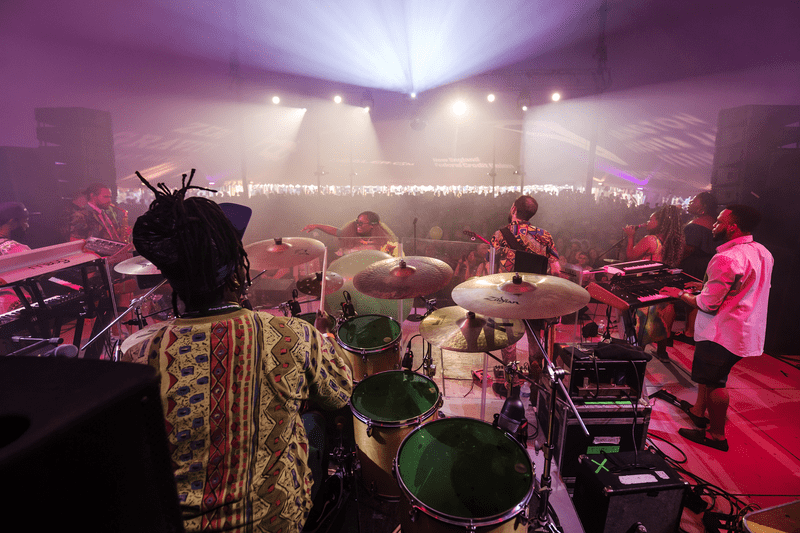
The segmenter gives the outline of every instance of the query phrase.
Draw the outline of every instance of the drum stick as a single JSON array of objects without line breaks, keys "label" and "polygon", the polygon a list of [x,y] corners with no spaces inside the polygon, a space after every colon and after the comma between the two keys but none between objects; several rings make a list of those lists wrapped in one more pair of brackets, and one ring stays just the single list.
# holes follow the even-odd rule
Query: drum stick
[{"label": "drum stick", "polygon": [[322,274],[320,292],[320,301],[318,311],[324,311],[326,280],[327,258],[327,247],[325,247],[324,250],[322,268]]}]

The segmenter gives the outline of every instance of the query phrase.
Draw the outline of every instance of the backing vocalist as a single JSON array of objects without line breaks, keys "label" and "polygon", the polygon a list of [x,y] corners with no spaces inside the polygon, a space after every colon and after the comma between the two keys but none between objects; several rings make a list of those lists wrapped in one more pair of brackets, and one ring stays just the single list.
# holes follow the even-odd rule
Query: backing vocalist
[{"label": "backing vocalist", "polygon": [[[636,229],[641,226],[627,226],[623,229],[627,237],[626,255],[628,261],[645,260],[663,263],[670,267],[677,267],[683,254],[684,240],[680,217],[681,213],[677,206],[669,205],[661,208],[652,214],[645,226],[648,234],[634,245],[634,241]],[[650,343],[656,343],[656,357],[662,360],[668,360],[666,349],[675,315],[674,306],[668,302],[636,310],[637,336],[641,348]]]}]

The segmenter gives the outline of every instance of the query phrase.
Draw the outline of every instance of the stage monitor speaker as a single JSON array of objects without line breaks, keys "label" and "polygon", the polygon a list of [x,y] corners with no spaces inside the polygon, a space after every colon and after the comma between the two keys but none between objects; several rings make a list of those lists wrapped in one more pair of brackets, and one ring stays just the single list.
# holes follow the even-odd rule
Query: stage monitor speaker
[{"label": "stage monitor speaker", "polygon": [[88,532],[183,532],[176,488],[171,468],[157,372],[149,366],[96,360],[22,357],[2,357],[0,361],[0,478],[5,489],[2,504],[4,531],[60,531],[72,529]]},{"label": "stage monitor speaker", "polygon": [[[591,435],[586,435],[568,404],[558,398],[552,445],[554,458],[562,479],[570,491],[575,485],[580,456],[586,454],[612,453],[639,450],[643,449],[650,421],[652,408],[644,399],[632,400],[612,400],[584,401],[575,407]],[[550,392],[540,388],[537,397],[537,421],[541,432],[545,435],[549,420],[549,408]]]},{"label": "stage monitor speaker", "polygon": [[573,504],[586,533],[634,533],[641,530],[650,533],[678,533],[688,484],[659,455],[644,451],[637,454],[632,452],[581,456],[573,498]]}]

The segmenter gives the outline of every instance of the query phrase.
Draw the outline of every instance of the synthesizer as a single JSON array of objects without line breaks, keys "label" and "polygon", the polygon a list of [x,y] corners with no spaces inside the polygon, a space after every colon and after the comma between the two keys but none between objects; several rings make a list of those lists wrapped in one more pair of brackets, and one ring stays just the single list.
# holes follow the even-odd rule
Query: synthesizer
[{"label": "synthesizer", "polygon": [[643,273],[636,275],[625,275],[613,276],[605,281],[597,281],[589,283],[586,288],[593,299],[620,310],[628,310],[673,300],[673,299],[658,293],[662,288],[668,286],[683,289],[687,283],[701,281],[677,269],[672,269]]}]

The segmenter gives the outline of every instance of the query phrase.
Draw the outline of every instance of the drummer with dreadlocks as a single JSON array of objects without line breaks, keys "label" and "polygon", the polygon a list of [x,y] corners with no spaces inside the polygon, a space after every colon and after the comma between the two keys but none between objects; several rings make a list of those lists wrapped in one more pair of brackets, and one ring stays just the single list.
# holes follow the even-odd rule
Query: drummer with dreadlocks
[{"label": "drummer with dreadlocks", "polygon": [[153,187],[137,172],[143,183],[155,193],[155,200],[134,225],[132,236],[135,250],[161,270],[173,289],[173,304],[177,318],[151,326],[141,338],[126,349],[122,360],[151,364],[161,373],[161,392],[172,462],[186,531],[301,531],[312,505],[312,484],[322,482],[321,475],[313,481],[309,460],[309,444],[299,410],[302,401],[308,399],[326,410],[345,407],[352,391],[352,376],[340,347],[328,332],[333,322],[324,312],[318,313],[314,326],[302,320],[243,309],[239,302],[244,287],[249,283],[249,261],[235,229],[218,205],[207,198],[185,195],[190,189],[194,170],[179,190],[171,191],[163,184]]}]

